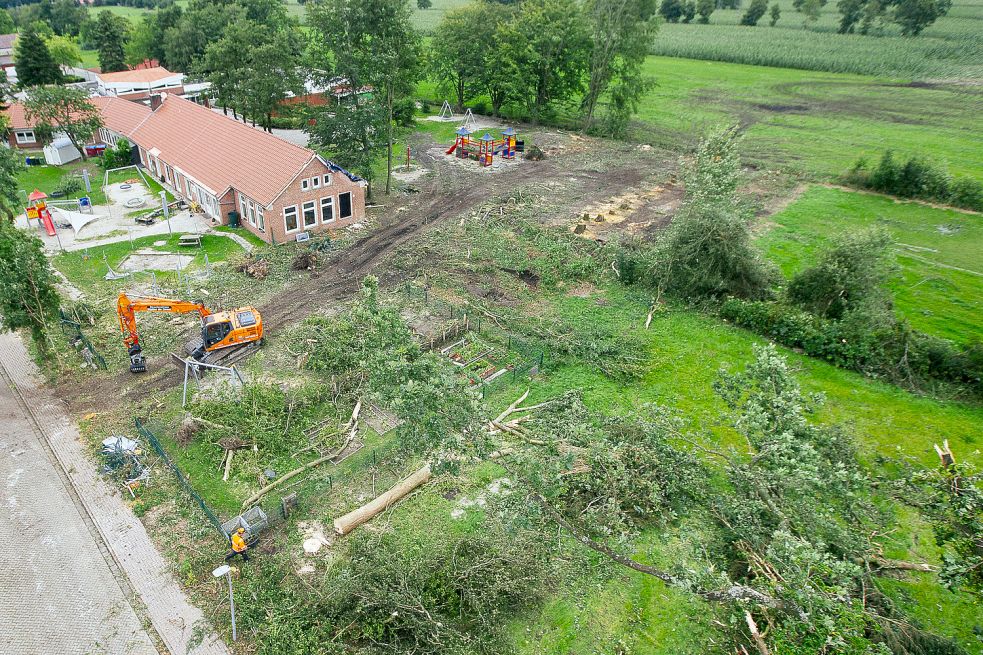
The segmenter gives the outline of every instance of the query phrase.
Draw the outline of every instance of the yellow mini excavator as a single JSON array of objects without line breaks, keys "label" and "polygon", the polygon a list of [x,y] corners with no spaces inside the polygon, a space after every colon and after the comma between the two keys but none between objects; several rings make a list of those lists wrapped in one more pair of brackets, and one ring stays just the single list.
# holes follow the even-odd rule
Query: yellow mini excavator
[{"label": "yellow mini excavator", "polygon": [[135,373],[146,372],[146,364],[136,324],[136,313],[145,311],[177,313],[197,312],[201,316],[202,335],[186,345],[187,352],[195,360],[208,363],[230,363],[231,358],[239,359],[259,345],[264,334],[260,312],[251,306],[241,307],[233,310],[214,313],[200,302],[196,302],[154,297],[130,297],[121,292],[118,298],[117,311],[124,342],[130,358],[130,371]]}]

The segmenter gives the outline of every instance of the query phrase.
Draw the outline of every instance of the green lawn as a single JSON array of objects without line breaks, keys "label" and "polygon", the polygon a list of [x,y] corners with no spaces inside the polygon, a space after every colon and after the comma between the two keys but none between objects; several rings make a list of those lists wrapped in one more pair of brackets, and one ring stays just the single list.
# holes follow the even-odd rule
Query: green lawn
[{"label": "green lawn", "polygon": [[[209,264],[215,264],[243,250],[233,239],[212,235],[202,235],[202,249],[178,246],[179,234],[172,235],[155,235],[134,239],[131,244],[128,240],[106,245],[93,247],[80,251],[64,252],[57,255],[52,260],[55,267],[65,275],[71,282],[85,291],[101,288],[105,285],[106,263],[115,269],[134,249],[146,248],[166,252],[194,255],[195,259],[188,265],[188,269],[204,267],[204,255],[208,254]],[[160,241],[166,241],[164,245],[153,245]],[[165,271],[170,276],[172,271]]]},{"label": "green lawn", "polygon": [[776,224],[758,240],[769,257],[779,265],[786,276],[790,276],[815,261],[818,249],[832,237],[851,231],[877,226],[888,229],[896,241],[894,250],[899,270],[890,287],[897,308],[917,329],[963,343],[983,338],[983,216],[950,210],[937,209],[914,203],[899,202],[884,197],[814,186],[789,207],[769,219]]},{"label": "green lawn", "polygon": [[69,194],[66,198],[78,198],[86,195],[90,196],[94,204],[104,204],[106,200],[102,187],[103,173],[96,160],[91,159],[84,163],[79,161],[63,166],[33,166],[23,169],[17,176],[18,191],[23,191],[22,195],[31,193],[34,189],[38,189],[50,195],[60,186],[65,178],[73,176],[78,177],[81,185],[81,169],[88,169],[92,189],[91,193],[87,193],[83,185],[80,191]]},{"label": "green lawn", "polygon": [[739,26],[739,22],[745,10],[715,10],[708,25],[694,24],[663,24],[653,46],[652,54],[814,70],[867,74],[908,79],[983,79],[983,41],[979,37],[983,15],[983,0],[958,0],[947,14],[917,37],[901,37],[896,26],[887,26],[883,36],[843,35],[837,33],[840,15],[835,2],[824,3],[818,23],[803,30],[804,15],[795,11],[792,0],[777,0],[782,16],[775,27],[768,26],[770,15],[766,14],[756,27]]},{"label": "green lawn", "polygon": [[979,129],[979,90],[958,85],[915,87],[870,77],[650,56],[644,70],[656,83],[642,101],[636,138],[671,148],[692,147],[711,126],[738,123],[747,131],[742,151],[755,165],[793,170],[825,180],[846,171],[860,156],[876,159],[887,147],[905,155],[919,153],[948,164],[952,173],[983,179],[983,130]]}]

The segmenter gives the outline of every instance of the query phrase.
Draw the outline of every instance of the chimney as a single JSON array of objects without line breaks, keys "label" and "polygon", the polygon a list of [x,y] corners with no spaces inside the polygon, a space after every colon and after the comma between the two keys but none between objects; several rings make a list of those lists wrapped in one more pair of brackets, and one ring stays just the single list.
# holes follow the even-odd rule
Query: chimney
[{"label": "chimney", "polygon": [[149,96],[150,103],[150,107],[152,111],[156,111],[163,103],[164,98],[164,94],[154,93]]}]

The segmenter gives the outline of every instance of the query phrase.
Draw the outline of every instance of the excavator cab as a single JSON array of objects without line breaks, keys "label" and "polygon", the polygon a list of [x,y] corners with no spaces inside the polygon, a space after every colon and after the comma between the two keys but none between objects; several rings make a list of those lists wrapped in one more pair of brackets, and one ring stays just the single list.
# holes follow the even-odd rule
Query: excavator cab
[{"label": "excavator cab", "polygon": [[204,360],[209,352],[258,341],[262,338],[262,324],[259,312],[251,307],[243,307],[230,311],[214,313],[203,317],[201,341],[192,349],[191,354],[196,360]]}]

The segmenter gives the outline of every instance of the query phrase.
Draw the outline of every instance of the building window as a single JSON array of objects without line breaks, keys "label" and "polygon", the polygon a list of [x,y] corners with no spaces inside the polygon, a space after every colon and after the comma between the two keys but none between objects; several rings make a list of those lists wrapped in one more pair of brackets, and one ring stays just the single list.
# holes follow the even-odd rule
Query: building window
[{"label": "building window", "polygon": [[311,178],[312,189],[316,189],[320,187],[321,179],[318,175],[317,177],[316,177]]},{"label": "building window", "polygon": [[187,177],[185,177],[185,185],[186,195],[190,200],[191,194],[191,186],[189,181]]},{"label": "building window", "polygon": [[287,233],[299,230],[298,221],[297,205],[286,207],[283,209],[285,229]]},{"label": "building window", "polygon": [[322,222],[326,223],[334,220],[333,205],[333,197],[329,196],[330,197],[325,197],[320,200]]},{"label": "building window", "polygon": [[256,224],[255,204],[252,200],[248,201],[249,219],[250,224],[255,226]]},{"label": "building window", "polygon": [[256,206],[257,222],[257,226],[260,231],[265,231],[265,223],[264,216],[263,207],[259,205]]},{"label": "building window", "polygon": [[32,130],[20,130],[15,132],[16,142],[19,144],[24,144],[33,143],[36,141],[34,131]]},{"label": "building window", "polygon": [[352,216],[352,209],[351,192],[346,192],[339,195],[339,218],[344,219]]},{"label": "building window", "polygon": [[316,205],[314,201],[309,201],[303,203],[303,224],[305,229],[313,227],[317,225]]},{"label": "building window", "polygon": [[323,185],[328,187],[331,183],[331,175],[326,173],[323,177]]},{"label": "building window", "polygon": [[239,194],[239,213],[244,220],[247,216],[247,208],[246,204],[247,200],[242,194]]},{"label": "building window", "polygon": [[301,187],[302,191],[308,191],[310,187],[310,178],[306,178],[301,181]]}]

